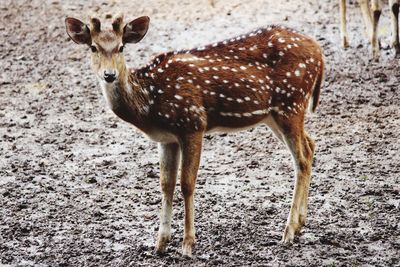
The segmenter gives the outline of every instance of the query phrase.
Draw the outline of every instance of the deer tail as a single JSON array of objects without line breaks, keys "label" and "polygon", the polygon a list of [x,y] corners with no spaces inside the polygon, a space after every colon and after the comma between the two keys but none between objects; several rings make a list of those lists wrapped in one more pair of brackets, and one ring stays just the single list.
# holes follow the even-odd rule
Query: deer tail
[{"label": "deer tail", "polygon": [[319,103],[320,93],[322,84],[324,80],[324,77],[325,67],[323,59],[321,62],[321,66],[316,80],[314,86],[311,99],[310,100],[309,107],[309,111],[313,113],[315,112],[317,107]]}]

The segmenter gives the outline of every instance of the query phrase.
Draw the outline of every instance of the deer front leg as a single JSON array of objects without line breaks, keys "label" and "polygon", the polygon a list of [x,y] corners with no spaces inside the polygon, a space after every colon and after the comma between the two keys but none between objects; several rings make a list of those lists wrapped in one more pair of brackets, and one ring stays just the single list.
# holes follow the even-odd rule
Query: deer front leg
[{"label": "deer front leg", "polygon": [[346,16],[346,0],[340,0],[339,4],[340,6],[340,10],[341,28],[341,44],[343,48],[347,48],[349,46],[348,41],[347,27]]},{"label": "deer front leg", "polygon": [[203,133],[195,133],[183,137],[181,143],[182,162],[181,163],[181,187],[184,198],[185,213],[184,216],[184,234],[182,246],[182,254],[188,257],[192,257],[192,248],[195,242],[194,212],[194,193],[197,174],[199,166],[202,147],[202,141]]},{"label": "deer front leg", "polygon": [[391,44],[392,46],[395,50],[395,56],[398,57],[400,56],[400,51],[399,32],[399,23],[398,19],[399,15],[399,10],[400,0],[389,0],[389,3],[391,11],[391,15],[392,35],[392,39]]},{"label": "deer front leg", "polygon": [[160,216],[160,223],[158,237],[155,249],[157,253],[164,253],[166,249],[167,244],[171,237],[172,204],[177,174],[180,155],[179,146],[177,143],[173,143],[169,144],[159,144],[160,168],[160,183],[162,194],[162,204]]}]

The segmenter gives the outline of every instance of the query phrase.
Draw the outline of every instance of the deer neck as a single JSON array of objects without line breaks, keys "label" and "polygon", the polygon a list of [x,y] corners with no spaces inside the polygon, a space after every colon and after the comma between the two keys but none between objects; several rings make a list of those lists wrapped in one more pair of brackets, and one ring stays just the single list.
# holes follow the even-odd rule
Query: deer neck
[{"label": "deer neck", "polygon": [[148,91],[146,91],[137,78],[135,72],[130,72],[125,68],[114,83],[107,83],[103,81],[100,81],[102,91],[108,105],[117,116],[141,129],[145,127],[144,123],[149,111],[149,96]]}]

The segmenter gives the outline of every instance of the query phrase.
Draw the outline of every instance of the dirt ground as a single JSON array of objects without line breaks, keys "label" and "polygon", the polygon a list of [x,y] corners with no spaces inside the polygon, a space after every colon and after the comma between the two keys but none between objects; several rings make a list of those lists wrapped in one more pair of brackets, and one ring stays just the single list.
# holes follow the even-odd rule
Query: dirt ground
[{"label": "dirt ground", "polygon": [[[354,2],[349,5],[349,30],[351,47],[345,51],[339,47],[338,1],[253,0],[177,1],[57,1],[19,1],[1,0],[0,5],[0,124],[0,266],[297,266],[400,266],[400,94],[399,90],[400,66],[388,46],[390,33],[389,12],[385,6],[380,28],[382,50],[380,63],[369,62],[370,48],[364,36],[361,14]],[[180,256],[183,224],[183,204],[179,185],[175,194],[172,240],[165,255],[159,257],[153,253],[157,231],[161,196],[158,181],[159,170],[156,144],[148,140],[130,126],[115,117],[106,106],[89,64],[88,49],[68,40],[64,27],[64,19],[67,15],[86,19],[88,12],[113,13],[121,10],[131,19],[144,14],[151,17],[151,25],[147,37],[140,43],[126,48],[128,65],[135,67],[144,65],[153,55],[170,50],[190,48],[231,37],[271,23],[287,25],[316,38],[325,50],[327,69],[320,105],[316,114],[308,116],[306,126],[317,145],[310,196],[308,224],[293,245],[281,245],[280,240],[289,208],[294,183],[292,163],[289,153],[264,126],[238,133],[210,135],[206,137],[196,194],[196,212],[197,242],[192,260]]]}]

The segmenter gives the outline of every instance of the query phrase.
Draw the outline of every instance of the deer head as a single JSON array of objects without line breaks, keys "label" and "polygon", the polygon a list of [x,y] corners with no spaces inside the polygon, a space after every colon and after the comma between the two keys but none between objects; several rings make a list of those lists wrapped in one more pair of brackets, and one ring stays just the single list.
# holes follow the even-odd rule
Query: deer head
[{"label": "deer head", "polygon": [[112,21],[112,29],[102,30],[100,20],[94,17],[90,17],[90,24],[86,25],[81,21],[75,18],[69,17],[65,19],[66,30],[71,39],[78,44],[85,44],[91,49],[91,62],[93,71],[101,83],[111,84],[126,77],[126,66],[123,52],[125,43],[137,43],[144,37],[148,29],[150,19],[146,16],[140,17],[124,25],[123,22],[123,16],[119,15]]}]

